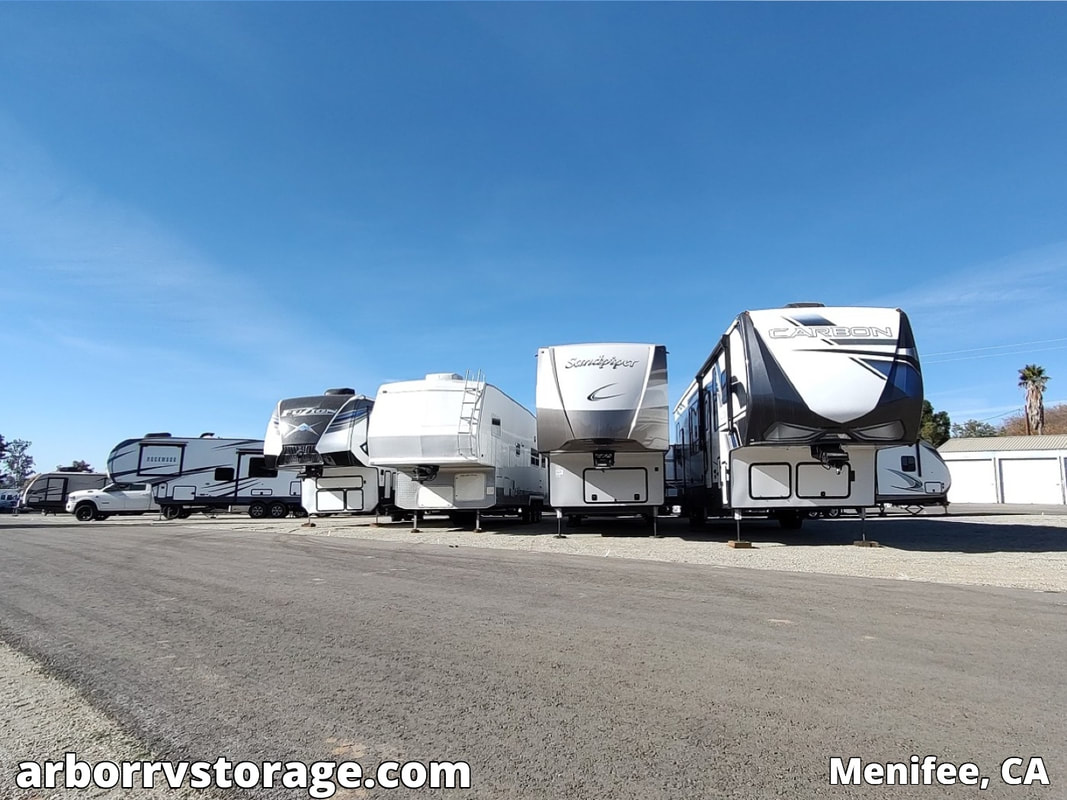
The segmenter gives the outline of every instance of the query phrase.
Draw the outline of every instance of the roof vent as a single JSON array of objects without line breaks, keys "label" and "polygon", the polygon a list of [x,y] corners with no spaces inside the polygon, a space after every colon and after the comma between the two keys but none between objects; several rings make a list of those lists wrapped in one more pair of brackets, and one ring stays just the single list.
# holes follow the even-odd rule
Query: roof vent
[{"label": "roof vent", "polygon": [[351,388],[333,388],[331,389],[327,389],[324,394],[328,396],[335,395],[355,395],[355,390]]},{"label": "roof vent", "polygon": [[148,433],[142,438],[163,438],[170,437],[173,435],[168,432],[156,432],[154,433]]},{"label": "roof vent", "polygon": [[443,372],[441,373],[427,373],[425,379],[429,381],[456,381],[463,380],[462,376],[456,373],[451,373]]},{"label": "roof vent", "polygon": [[201,434],[199,438],[216,438],[215,433],[213,432],[205,432]]},{"label": "roof vent", "polygon": [[795,303],[789,303],[784,306],[786,308],[802,308],[821,307],[825,307],[825,304],[818,302],[797,302]]}]

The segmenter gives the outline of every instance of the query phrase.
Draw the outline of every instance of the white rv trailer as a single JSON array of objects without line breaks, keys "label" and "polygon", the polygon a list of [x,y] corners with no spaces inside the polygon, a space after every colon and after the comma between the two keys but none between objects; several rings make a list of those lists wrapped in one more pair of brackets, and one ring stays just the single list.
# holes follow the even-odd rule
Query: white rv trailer
[{"label": "white rv trailer", "polygon": [[393,510],[395,470],[370,466],[368,462],[367,428],[374,401],[347,388],[326,390],[325,395],[291,398],[280,401],[273,414],[266,433],[263,450],[268,467],[286,471],[296,471],[301,479],[302,507],[311,515],[364,514]]},{"label": "white rv trailer", "polygon": [[291,513],[301,514],[299,481],[290,473],[281,473],[266,466],[262,440],[217,438],[211,433],[195,438],[174,437],[167,433],[156,433],[137,439],[125,440],[114,447],[108,458],[108,475],[117,483],[144,482],[152,485],[154,498],[166,518],[187,517],[192,511],[204,511],[234,506],[247,507],[249,516],[281,518]]},{"label": "white rv trailer", "polygon": [[433,373],[420,380],[386,383],[379,388],[368,428],[368,446],[371,465],[397,470],[396,506],[415,513],[416,525],[420,511],[446,513],[456,519],[474,519],[475,528],[479,526],[481,512],[516,513],[525,521],[538,521],[544,504],[545,460],[537,450],[534,415],[495,386],[487,383],[481,375],[463,377],[454,373]]},{"label": "white rv trailer", "polygon": [[865,508],[875,503],[876,451],[918,440],[923,383],[910,323],[899,308],[824,307],[819,304],[796,304],[780,309],[745,311],[731,324],[682,397],[674,412],[685,508],[692,521],[732,513],[738,524],[742,514],[764,513],[777,518],[784,528],[800,528],[804,514],[816,509],[846,506]]},{"label": "white rv trailer", "polygon": [[[883,515],[887,505],[899,506],[916,515],[925,507],[939,505],[947,510],[948,502],[947,494],[951,486],[951,475],[947,465],[934,447],[923,440],[915,444],[879,449],[876,458],[877,471],[876,476],[875,504]],[[833,517],[840,516],[842,508],[828,508],[820,510],[823,516]]]},{"label": "white rv trailer", "polygon": [[585,515],[643,514],[655,527],[658,510],[665,502],[665,455],[669,447],[669,414],[665,347],[661,345],[622,343],[591,343],[549,346],[539,349],[537,359],[536,405],[538,444],[549,460],[549,503],[556,511],[558,521],[566,514],[571,524],[578,524]]},{"label": "white rv trailer", "polygon": [[108,483],[108,477],[105,473],[57,471],[37,474],[31,477],[23,488],[19,503],[19,508],[57,514],[64,511],[68,497],[71,492],[90,489],[101,489]]}]

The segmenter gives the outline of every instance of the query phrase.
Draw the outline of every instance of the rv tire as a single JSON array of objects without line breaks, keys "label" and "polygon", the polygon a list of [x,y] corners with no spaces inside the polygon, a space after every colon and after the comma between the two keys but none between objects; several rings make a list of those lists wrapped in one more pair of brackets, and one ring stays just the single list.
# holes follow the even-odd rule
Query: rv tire
[{"label": "rv tire", "polygon": [[268,513],[271,518],[278,519],[285,518],[289,513],[289,508],[285,503],[276,501],[269,504]]},{"label": "rv tire", "polygon": [[166,505],[161,509],[161,513],[164,518],[168,520],[172,520],[178,518],[182,510],[181,506],[171,505]]},{"label": "rv tire", "polygon": [[259,519],[265,517],[267,513],[267,509],[265,504],[257,501],[251,504],[248,509],[248,515],[254,519]]},{"label": "rv tire", "polygon": [[824,510],[824,516],[828,518],[836,518],[841,516],[842,512],[841,508],[834,507],[832,508],[828,508]]},{"label": "rv tire", "polygon": [[788,512],[782,512],[777,515],[778,520],[781,527],[786,530],[799,530],[802,526],[804,517],[798,512],[792,511]]},{"label": "rv tire", "polygon": [[178,518],[183,519],[189,518],[192,513],[191,509],[182,508],[178,514]]},{"label": "rv tire", "polygon": [[525,524],[530,524],[533,520],[533,510],[528,506],[522,506],[519,511],[520,521]]},{"label": "rv tire", "polygon": [[81,522],[85,522],[93,520],[96,516],[97,510],[94,504],[90,502],[86,502],[77,506],[74,512],[74,515],[77,520]]}]

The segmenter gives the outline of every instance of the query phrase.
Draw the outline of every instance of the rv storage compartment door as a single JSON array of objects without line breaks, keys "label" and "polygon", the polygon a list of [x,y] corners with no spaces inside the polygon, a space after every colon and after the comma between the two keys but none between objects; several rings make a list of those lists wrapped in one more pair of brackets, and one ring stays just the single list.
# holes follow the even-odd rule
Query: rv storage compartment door
[{"label": "rv storage compartment door", "polygon": [[586,503],[592,504],[611,503],[638,504],[647,502],[648,492],[648,482],[647,471],[643,468],[618,468],[602,469],[590,468],[583,471],[584,487],[584,499]]},{"label": "rv storage compartment door", "polygon": [[[481,473],[464,473],[455,475],[455,502],[480,502],[487,496],[485,475]],[[490,490],[489,495],[495,494]]]},{"label": "rv storage compartment door", "polygon": [[326,513],[346,511],[364,511],[364,495],[363,491],[364,481],[363,476],[349,476],[351,477],[319,478],[317,482],[316,507],[318,511]]},{"label": "rv storage compartment door", "polygon": [[846,466],[840,470],[833,468],[828,469],[821,464],[813,463],[803,463],[797,465],[797,496],[806,499],[832,498],[839,499],[847,498],[851,495],[850,477],[851,467]]},{"label": "rv storage compartment door", "polygon": [[750,496],[754,499],[785,499],[790,497],[792,493],[791,480],[791,465],[787,463],[761,463],[751,465],[749,469],[749,476]]}]

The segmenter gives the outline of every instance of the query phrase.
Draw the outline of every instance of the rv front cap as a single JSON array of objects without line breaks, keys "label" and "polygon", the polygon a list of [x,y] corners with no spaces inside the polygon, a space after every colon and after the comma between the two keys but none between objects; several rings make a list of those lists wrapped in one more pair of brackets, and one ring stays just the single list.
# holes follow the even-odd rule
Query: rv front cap
[{"label": "rv front cap", "polygon": [[565,369],[584,367],[596,367],[600,369],[607,367],[614,369],[621,367],[633,368],[639,363],[637,359],[620,359],[613,356],[607,356],[601,355],[596,358],[588,359],[571,358],[564,366]]}]

